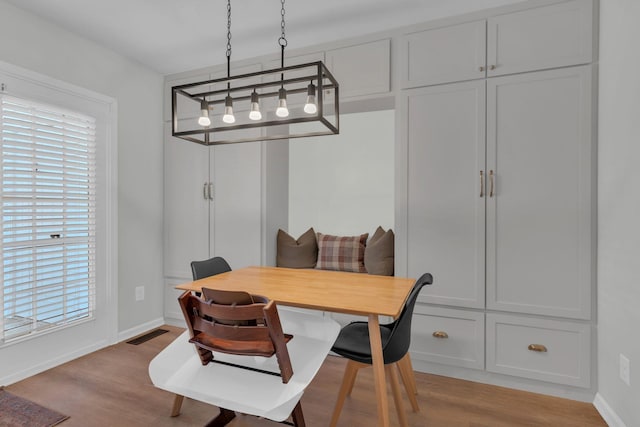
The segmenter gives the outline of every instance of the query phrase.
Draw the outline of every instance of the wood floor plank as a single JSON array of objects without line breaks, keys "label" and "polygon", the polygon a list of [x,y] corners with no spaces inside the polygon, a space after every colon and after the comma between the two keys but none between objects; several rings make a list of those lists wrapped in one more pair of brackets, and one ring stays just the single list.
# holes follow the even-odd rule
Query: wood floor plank
[{"label": "wood floor plank", "polygon": [[[181,413],[178,417],[169,417],[175,395],[155,388],[151,383],[147,369],[151,359],[182,332],[180,328],[162,326],[170,331],[139,345],[121,343],[104,349],[6,387],[8,391],[27,398],[70,416],[60,427],[142,426],[203,426],[219,412],[217,408],[189,399],[184,400]],[[605,423],[591,404],[417,372],[415,376],[420,412],[406,411],[409,427],[516,427],[521,426],[606,427]],[[330,355],[301,400],[306,424],[310,427],[328,425],[345,369],[346,360]],[[362,368],[359,372],[351,395],[347,397],[337,427],[369,427],[375,424],[377,419],[372,368]],[[274,427],[279,425],[269,421],[239,414],[228,427]],[[410,403],[402,388],[405,408],[410,408]],[[397,417],[391,416],[391,426],[397,426]]]}]

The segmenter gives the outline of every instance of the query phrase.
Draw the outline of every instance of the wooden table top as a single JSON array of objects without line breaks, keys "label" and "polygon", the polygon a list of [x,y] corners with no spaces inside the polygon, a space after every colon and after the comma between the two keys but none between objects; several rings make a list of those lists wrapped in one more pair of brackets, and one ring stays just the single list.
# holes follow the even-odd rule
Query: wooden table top
[{"label": "wooden table top", "polygon": [[250,293],[265,296],[279,304],[321,310],[351,314],[364,315],[374,314],[398,317],[414,283],[413,279],[396,277],[371,275],[367,274],[309,269],[293,269],[277,267],[254,267],[235,270],[176,286],[180,290],[199,291],[204,287],[225,290],[243,290]]}]

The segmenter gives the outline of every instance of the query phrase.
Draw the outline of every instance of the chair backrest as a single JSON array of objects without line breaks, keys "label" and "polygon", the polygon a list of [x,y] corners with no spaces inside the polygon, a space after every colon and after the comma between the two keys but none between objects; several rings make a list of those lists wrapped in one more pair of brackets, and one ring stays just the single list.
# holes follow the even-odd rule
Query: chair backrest
[{"label": "chair backrest", "polygon": [[395,321],[388,325],[384,325],[380,326],[392,329],[390,335],[383,348],[384,364],[395,363],[404,357],[409,349],[411,334],[411,327],[412,317],[416,300],[421,289],[426,285],[430,285],[434,282],[431,273],[425,273],[416,281],[409,295],[400,315]]},{"label": "chair backrest", "polygon": [[191,265],[193,280],[197,280],[215,275],[226,272],[231,271],[231,268],[224,258],[216,256],[216,257],[201,261],[195,261],[191,262]]},{"label": "chair backrest", "polygon": [[276,355],[283,383],[287,383],[293,374],[291,363],[286,344],[293,336],[283,333],[275,302],[261,296],[251,295],[242,291],[229,291],[213,290],[204,288],[202,298],[186,292],[178,299],[191,336],[190,342],[195,345],[203,365],[206,365],[214,359],[213,351],[224,353],[241,355],[270,357]]}]

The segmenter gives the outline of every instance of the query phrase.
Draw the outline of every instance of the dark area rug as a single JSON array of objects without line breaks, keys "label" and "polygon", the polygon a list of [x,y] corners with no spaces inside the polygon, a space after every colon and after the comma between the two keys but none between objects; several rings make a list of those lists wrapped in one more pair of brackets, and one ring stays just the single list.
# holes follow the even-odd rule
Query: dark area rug
[{"label": "dark area rug", "polygon": [[0,427],[49,427],[57,425],[70,417],[51,410],[21,397],[15,395],[7,391],[0,387]]}]

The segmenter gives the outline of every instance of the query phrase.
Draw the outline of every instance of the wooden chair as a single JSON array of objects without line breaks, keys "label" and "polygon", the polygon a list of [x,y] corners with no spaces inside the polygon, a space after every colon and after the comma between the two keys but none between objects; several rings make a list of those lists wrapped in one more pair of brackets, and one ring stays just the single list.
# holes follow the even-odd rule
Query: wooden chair
[{"label": "wooden chair", "polygon": [[300,397],[321,366],[339,331],[339,325],[330,319],[292,311],[281,319],[275,303],[259,296],[252,296],[244,292],[216,291],[203,289],[202,298],[186,292],[178,299],[189,329],[158,355],[150,364],[149,373],[154,385],[177,394],[218,406],[221,412],[208,426],[223,426],[235,417],[235,412],[258,416],[281,422],[291,416],[294,426],[305,426]]},{"label": "wooden chair", "polygon": [[[223,257],[217,256],[201,261],[192,261],[190,265],[192,272],[193,281],[227,272],[232,270],[229,264]],[[185,397],[181,395],[175,395],[171,412],[171,416],[174,417],[179,415]],[[199,296],[200,292],[195,294]]]},{"label": "wooden chair", "polygon": [[[380,326],[385,372],[388,376],[391,386],[399,420],[401,426],[407,426],[407,420],[404,412],[397,374],[394,365],[398,368],[414,412],[420,411],[415,395],[417,392],[410,359],[408,353],[410,343],[412,314],[418,294],[423,286],[433,284],[432,274],[425,273],[416,281],[398,318],[392,323]],[[349,359],[332,418],[329,426],[336,425],[346,397],[352,391],[358,370],[371,365],[372,361],[368,328],[367,322],[353,322],[343,327],[331,350],[345,358]]]}]

